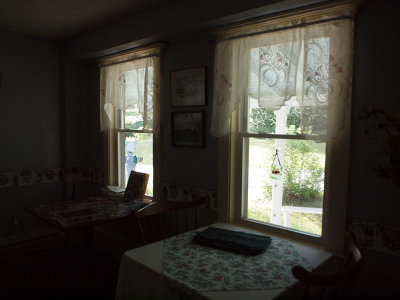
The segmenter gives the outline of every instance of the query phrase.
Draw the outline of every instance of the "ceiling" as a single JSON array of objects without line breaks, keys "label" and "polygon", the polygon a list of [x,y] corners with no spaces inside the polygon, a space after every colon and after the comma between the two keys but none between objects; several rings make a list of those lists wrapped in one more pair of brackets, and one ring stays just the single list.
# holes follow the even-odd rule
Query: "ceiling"
[{"label": "ceiling", "polygon": [[1,0],[0,17],[0,29],[5,30],[30,34],[51,39],[67,39],[79,34],[96,28],[138,12],[171,0]]}]

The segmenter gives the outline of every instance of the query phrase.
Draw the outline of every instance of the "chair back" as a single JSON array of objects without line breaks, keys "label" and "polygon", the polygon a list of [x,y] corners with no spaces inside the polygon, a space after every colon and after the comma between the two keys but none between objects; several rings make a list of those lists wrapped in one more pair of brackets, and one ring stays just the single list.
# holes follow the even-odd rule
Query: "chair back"
[{"label": "chair back", "polygon": [[[199,207],[204,204],[206,199],[204,197],[197,200],[181,202],[168,200],[164,201],[155,202],[148,205],[139,210],[133,212],[134,216],[136,217],[143,241],[144,244],[161,240],[165,238],[181,232],[185,232],[199,227]],[[191,212],[193,217],[191,219],[190,217]],[[185,220],[181,220],[183,216]]]},{"label": "chair back", "polygon": [[351,283],[362,263],[363,257],[356,241],[355,234],[350,231],[346,232],[345,257],[343,261],[343,267],[335,272],[327,273],[323,273],[315,271],[308,271],[301,266],[297,265],[292,268],[292,273],[294,277],[300,281],[304,289],[302,296],[303,299],[315,298],[317,292],[320,298],[324,298],[328,293],[328,287],[330,287],[329,292],[329,298],[340,298],[346,289],[350,288]]}]

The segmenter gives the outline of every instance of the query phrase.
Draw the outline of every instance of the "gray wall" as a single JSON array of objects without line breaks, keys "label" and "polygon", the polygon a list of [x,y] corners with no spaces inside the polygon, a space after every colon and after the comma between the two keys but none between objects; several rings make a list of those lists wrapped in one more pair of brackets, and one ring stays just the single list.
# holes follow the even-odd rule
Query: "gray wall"
[{"label": "gray wall", "polygon": [[[213,37],[206,33],[197,33],[196,35],[170,41],[164,54],[162,67],[163,81],[161,93],[162,105],[161,103],[162,152],[162,178],[163,182],[177,183],[215,190],[217,189],[217,178],[218,148],[217,139],[209,135],[211,116],[213,81],[213,61],[215,42]],[[207,90],[206,97],[207,106],[189,107],[171,107],[170,102],[170,75],[172,71],[201,66],[206,66],[206,86]],[[171,112],[178,112],[180,111],[205,111],[206,117],[206,122],[205,127],[206,133],[205,148],[192,148],[172,146],[171,137]]]},{"label": "gray wall", "polygon": [[351,158],[350,165],[350,184],[348,214],[351,217],[380,222],[388,224],[400,225],[399,213],[400,209],[400,188],[395,186],[387,179],[377,177],[371,168],[371,163],[381,162],[381,156],[374,153],[381,142],[382,135],[371,130],[372,139],[363,132],[371,127],[372,121],[368,122],[362,121],[359,117],[366,104],[375,103],[393,112],[400,113],[400,103],[398,93],[398,71],[400,67],[400,60],[397,58],[400,52],[400,47],[398,42],[399,24],[398,15],[399,3],[394,1],[365,1],[356,19],[355,28],[355,47],[354,76],[352,108]]},{"label": "gray wall", "polygon": [[185,35],[190,34],[194,31],[213,27],[246,19],[252,17],[256,17],[290,8],[294,8],[317,2],[322,2],[325,0],[288,0],[284,1],[278,0],[249,0],[245,1],[237,0],[209,0],[195,1],[173,0],[161,5],[138,13],[130,17],[97,29],[69,40],[65,45],[65,49],[68,55],[77,56],[89,56],[93,55],[106,54],[109,50],[116,51],[123,49],[127,46],[136,46],[148,43],[162,39],[169,39],[177,35]]},{"label": "gray wall", "polygon": [[[20,34],[0,31],[0,72],[4,72],[0,92],[0,173],[25,170],[59,167],[61,163],[60,144],[60,79],[60,49],[57,43]],[[55,199],[61,196],[60,184],[55,183],[18,187],[0,188],[0,236],[5,234],[9,214],[16,214],[21,227],[27,230],[36,224],[35,219],[26,214],[23,209],[24,205],[40,200]]]},{"label": "gray wall", "polygon": [[60,165],[60,105],[59,82],[60,78],[59,57],[59,49],[56,43],[23,35],[4,32],[0,32],[0,69],[3,74],[3,82],[0,92],[1,105],[0,114],[0,132],[1,140],[0,155],[1,159],[0,172],[33,168],[56,167]]}]

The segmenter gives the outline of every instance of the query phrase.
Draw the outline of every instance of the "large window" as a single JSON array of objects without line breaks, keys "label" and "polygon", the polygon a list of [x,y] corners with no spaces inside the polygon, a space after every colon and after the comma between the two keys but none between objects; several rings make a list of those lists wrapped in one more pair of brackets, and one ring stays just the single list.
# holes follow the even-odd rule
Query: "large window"
[{"label": "large window", "polygon": [[154,196],[158,187],[157,180],[159,172],[158,164],[159,154],[158,148],[159,132],[159,72],[159,47],[133,51],[130,53],[101,60],[101,124],[102,130],[107,132],[108,136],[107,142],[108,146],[108,180],[109,184],[125,187],[131,171],[136,171],[150,174],[146,195]]},{"label": "large window", "polygon": [[[242,172],[243,184],[243,206],[242,217],[251,220],[268,223],[306,232],[320,236],[322,232],[322,223],[326,149],[326,143],[305,138],[296,134],[300,127],[300,118],[299,107],[289,105],[291,101],[278,110],[271,112],[262,108],[249,99],[248,104],[248,111],[246,115],[244,125],[248,127],[241,133],[243,168]],[[311,107],[309,109],[314,111],[318,109]]]},{"label": "large window", "polygon": [[[243,183],[242,198],[243,203],[242,218],[285,227],[320,236],[322,231],[323,202],[325,169],[327,122],[329,83],[329,38],[322,37],[252,48],[249,52],[250,60],[248,89],[249,94],[242,113],[241,134],[241,141],[243,149],[241,159],[243,163],[242,178]],[[308,62],[299,66],[297,65],[299,60]],[[297,75],[291,74],[292,70],[297,70]],[[316,72],[320,78],[318,82]],[[304,80],[303,76],[310,77]]]},{"label": "large window", "polygon": [[352,64],[352,16],[355,7],[349,2],[340,6],[329,4],[271,20],[260,21],[215,31],[221,37],[216,45],[213,111],[211,133],[221,138],[221,153],[219,193],[220,217],[229,221],[271,230],[316,241],[323,241],[331,251],[339,251],[343,240],[347,186],[348,146]]}]

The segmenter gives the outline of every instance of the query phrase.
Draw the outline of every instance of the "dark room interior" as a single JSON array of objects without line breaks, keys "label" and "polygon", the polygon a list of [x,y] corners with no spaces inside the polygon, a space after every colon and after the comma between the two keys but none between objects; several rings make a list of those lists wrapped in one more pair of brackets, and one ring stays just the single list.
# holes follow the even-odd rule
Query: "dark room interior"
[{"label": "dark room interior", "polygon": [[[99,58],[158,42],[165,43],[161,59],[160,112],[160,143],[159,184],[163,189],[173,186],[189,188],[217,197],[220,156],[219,139],[209,134],[213,107],[214,57],[216,38],[211,29],[313,4],[332,1],[300,0],[194,1],[190,0],[46,1],[23,1],[1,0],[0,14],[0,247],[5,247],[13,236],[25,236],[51,229],[50,225],[28,212],[25,208],[45,202],[57,202],[75,197],[98,196],[106,184],[105,140],[100,128],[99,106],[100,88]],[[345,225],[355,229],[365,260],[353,283],[352,298],[395,298],[399,297],[400,243],[400,178],[387,178],[372,168],[383,159],[375,150],[384,140],[383,133],[369,131],[371,121],[360,118],[367,105],[376,104],[395,115],[399,124],[400,99],[397,93],[400,45],[399,41],[399,1],[364,0],[359,3],[354,19],[354,42],[349,169]],[[47,249],[39,253],[27,252],[17,257],[0,256],[0,298],[5,299],[33,298],[74,299],[79,298],[114,299],[120,261],[84,243],[76,247]],[[171,107],[170,71],[205,66],[206,105],[201,108],[205,117],[204,147],[193,148],[175,147],[171,142],[171,118],[173,112],[186,110]],[[220,207],[212,207],[202,212],[207,224],[217,219]],[[69,180],[74,173],[80,174],[73,180]]]}]

